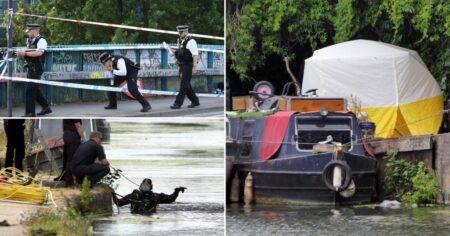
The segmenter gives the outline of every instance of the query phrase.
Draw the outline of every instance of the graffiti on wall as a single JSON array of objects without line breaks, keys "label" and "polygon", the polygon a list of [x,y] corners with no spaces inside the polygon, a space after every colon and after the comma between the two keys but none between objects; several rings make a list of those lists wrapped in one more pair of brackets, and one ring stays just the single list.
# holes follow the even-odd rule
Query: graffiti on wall
[{"label": "graffiti on wall", "polygon": [[83,52],[82,55],[83,65],[82,70],[85,71],[91,71],[93,72],[98,71],[102,71],[103,69],[103,67],[101,63],[100,62],[99,58],[102,52]]},{"label": "graffiti on wall", "polygon": [[75,52],[56,52],[54,53],[53,54],[53,60],[52,71],[67,72],[73,72],[78,70],[78,63],[79,65],[78,54]]},{"label": "graffiti on wall", "polygon": [[161,50],[141,50],[140,53],[140,66],[143,71],[161,69],[162,65],[161,64],[162,61]]},{"label": "graffiti on wall", "polygon": [[[104,71],[102,64],[99,61],[99,56],[103,51],[98,50],[94,51],[90,50],[83,51],[54,51],[49,53],[47,59],[49,67],[47,67],[43,77],[49,80],[65,80],[88,79],[104,79],[112,77],[111,73]],[[123,55],[140,64],[141,69],[139,72],[139,77],[171,77],[178,76],[178,65],[173,57],[169,55],[167,58],[167,65],[163,67],[162,53],[162,49],[117,49],[119,50],[109,51],[110,54]],[[208,69],[208,53],[204,51],[199,51],[199,63],[197,66],[198,75],[223,75],[224,57],[222,53],[209,53],[213,58],[213,67]],[[15,74],[23,76],[26,71],[22,66],[24,63],[22,59],[17,59],[15,62]]]}]

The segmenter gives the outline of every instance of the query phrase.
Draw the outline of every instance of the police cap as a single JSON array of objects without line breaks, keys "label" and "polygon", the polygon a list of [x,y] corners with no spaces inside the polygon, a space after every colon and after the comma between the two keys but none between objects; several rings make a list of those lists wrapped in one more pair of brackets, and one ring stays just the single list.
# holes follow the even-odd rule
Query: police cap
[{"label": "police cap", "polygon": [[189,26],[187,25],[181,25],[177,26],[177,31],[180,32],[187,32],[189,30]]},{"label": "police cap", "polygon": [[101,63],[104,63],[112,58],[112,56],[108,53],[105,52],[101,54],[99,58]]},{"label": "police cap", "polygon": [[33,23],[29,23],[27,24],[26,25],[27,29],[40,29],[41,26],[39,24]]}]

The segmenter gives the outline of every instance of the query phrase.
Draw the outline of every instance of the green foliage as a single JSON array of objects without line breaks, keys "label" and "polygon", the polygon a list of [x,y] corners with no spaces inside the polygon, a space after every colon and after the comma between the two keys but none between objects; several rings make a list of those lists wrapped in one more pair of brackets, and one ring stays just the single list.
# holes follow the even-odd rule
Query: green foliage
[{"label": "green foliage", "polygon": [[314,48],[320,43],[321,44],[327,40],[327,24],[332,16],[328,13],[331,9],[326,0],[313,0],[309,1],[297,0],[283,0],[279,1],[263,0],[250,1],[244,6],[236,3],[240,1],[231,1],[231,3],[239,6],[229,6],[227,29],[227,48],[230,52],[229,56],[233,62],[231,66],[236,72],[242,75],[250,72],[255,69],[264,65],[264,60],[270,55],[274,54],[283,57],[287,57],[291,60],[295,58],[292,48],[303,44],[307,44]]},{"label": "green foliage", "polygon": [[[418,51],[419,54],[438,82],[445,80],[449,73],[450,63],[450,1],[444,0],[380,0],[368,1],[346,0],[335,1],[307,0],[283,0],[279,1],[261,0],[230,0],[227,9],[227,38],[228,60],[232,62],[231,67],[241,78],[251,77],[258,70],[266,70],[268,60],[271,56],[288,57],[291,61],[298,56],[297,63],[311,56],[314,49],[349,40],[362,38],[383,41]],[[298,65],[296,73],[302,75],[303,67]]]},{"label": "green foliage", "polygon": [[92,217],[87,217],[81,215],[73,209],[69,208],[68,210],[68,214],[61,214],[54,211],[45,210],[43,211],[39,211],[29,216],[25,221],[25,223],[28,227],[28,234],[33,235],[88,235],[89,229],[91,225],[92,221]]},{"label": "green foliage", "polygon": [[[190,25],[191,32],[196,33],[221,36],[224,30],[223,15],[223,0],[201,0],[193,2],[188,0],[169,1],[161,0],[78,0],[42,0],[37,4],[28,5],[20,1],[19,6],[19,12],[29,13],[73,19],[79,19],[102,22],[154,28],[176,31],[176,26],[182,24]],[[37,22],[42,25],[41,34],[45,36],[50,44],[76,44],[113,43],[159,43],[163,41],[172,42],[176,41],[176,36],[139,31],[128,30],[58,21],[54,20],[44,20],[30,17],[14,16],[14,33],[13,37],[15,46],[24,45],[24,27],[27,22]],[[222,43],[215,40],[196,39],[200,43]],[[6,16],[3,20],[3,27],[7,24]]]},{"label": "green foliage", "polygon": [[402,200],[406,203],[410,203],[422,204],[432,202],[435,200],[438,195],[439,191],[438,182],[436,177],[434,173],[427,173],[426,168],[423,162],[418,163],[418,169],[416,175],[412,179],[413,191],[406,194],[402,196]]},{"label": "green foliage", "polygon": [[89,206],[93,199],[91,194],[90,191],[91,182],[85,177],[82,184],[82,188],[80,194],[80,211],[82,215],[86,214],[89,210]]},{"label": "green foliage", "polygon": [[403,160],[397,159],[397,152],[390,150],[387,155],[388,157],[385,182],[386,184],[386,190],[390,193],[394,194],[395,198],[399,199],[407,205],[411,205],[413,203],[420,204],[432,202],[437,198],[439,190],[437,179],[434,173],[428,173],[424,163],[420,162],[417,164],[413,164]]},{"label": "green foliage", "polygon": [[399,199],[406,193],[411,191],[413,187],[412,179],[416,174],[418,170],[417,165],[412,164],[406,161],[397,158],[397,152],[393,150],[390,150],[387,155],[386,175],[385,180],[386,185],[386,189],[388,193],[394,193],[395,198]]}]

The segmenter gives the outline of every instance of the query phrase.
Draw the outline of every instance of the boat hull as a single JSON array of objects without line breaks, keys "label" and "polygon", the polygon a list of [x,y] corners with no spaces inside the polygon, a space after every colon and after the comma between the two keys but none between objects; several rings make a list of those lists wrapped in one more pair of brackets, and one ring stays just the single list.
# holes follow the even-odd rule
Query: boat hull
[{"label": "boat hull", "polygon": [[372,158],[345,153],[343,160],[347,163],[351,170],[351,177],[357,187],[355,193],[352,197],[346,198],[342,197],[339,193],[329,189],[326,185],[322,177],[322,173],[326,165],[333,160],[333,156],[330,152],[325,154],[317,154],[309,156],[279,158],[274,160],[264,161],[235,163],[233,167],[235,175],[237,173],[240,180],[240,194],[242,198],[243,196],[245,178],[250,171],[253,177],[254,201],[257,203],[289,203],[311,205],[341,205],[358,204],[370,202],[375,195],[376,177],[376,162]]}]

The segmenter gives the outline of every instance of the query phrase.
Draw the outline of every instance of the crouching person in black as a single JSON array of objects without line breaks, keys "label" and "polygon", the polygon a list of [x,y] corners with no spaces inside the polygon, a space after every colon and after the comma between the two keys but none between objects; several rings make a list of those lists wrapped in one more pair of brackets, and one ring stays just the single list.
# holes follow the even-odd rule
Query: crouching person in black
[{"label": "crouching person in black", "polygon": [[113,200],[119,207],[124,205],[131,204],[131,213],[136,214],[140,214],[147,215],[155,212],[158,204],[166,204],[173,203],[177,199],[179,192],[184,192],[186,188],[182,187],[175,188],[174,192],[169,195],[162,193],[155,193],[151,190],[153,189],[152,182],[150,179],[144,179],[140,185],[138,190],[136,190],[120,199],[118,199],[114,193],[113,196]]},{"label": "crouching person in black", "polygon": [[[130,93],[142,106],[141,112],[147,112],[151,110],[151,106],[148,102],[142,95],[139,91],[136,83],[138,74],[140,67],[135,63],[128,58],[116,55],[111,55],[107,53],[102,53],[100,56],[100,61],[103,65],[105,70],[112,72],[114,76],[112,86],[119,86],[120,82],[125,80],[127,83],[127,88]],[[114,92],[108,92],[109,105],[104,108],[106,109],[117,109],[117,94]]]},{"label": "crouching person in black", "polygon": [[90,140],[86,142],[81,144],[75,152],[73,156],[72,160],[70,164],[70,170],[72,175],[76,177],[77,183],[81,183],[86,176],[91,182],[91,186],[97,183],[105,176],[110,172],[109,163],[104,152],[103,146],[101,145],[102,139],[102,134],[99,132],[92,132],[90,136]]}]

